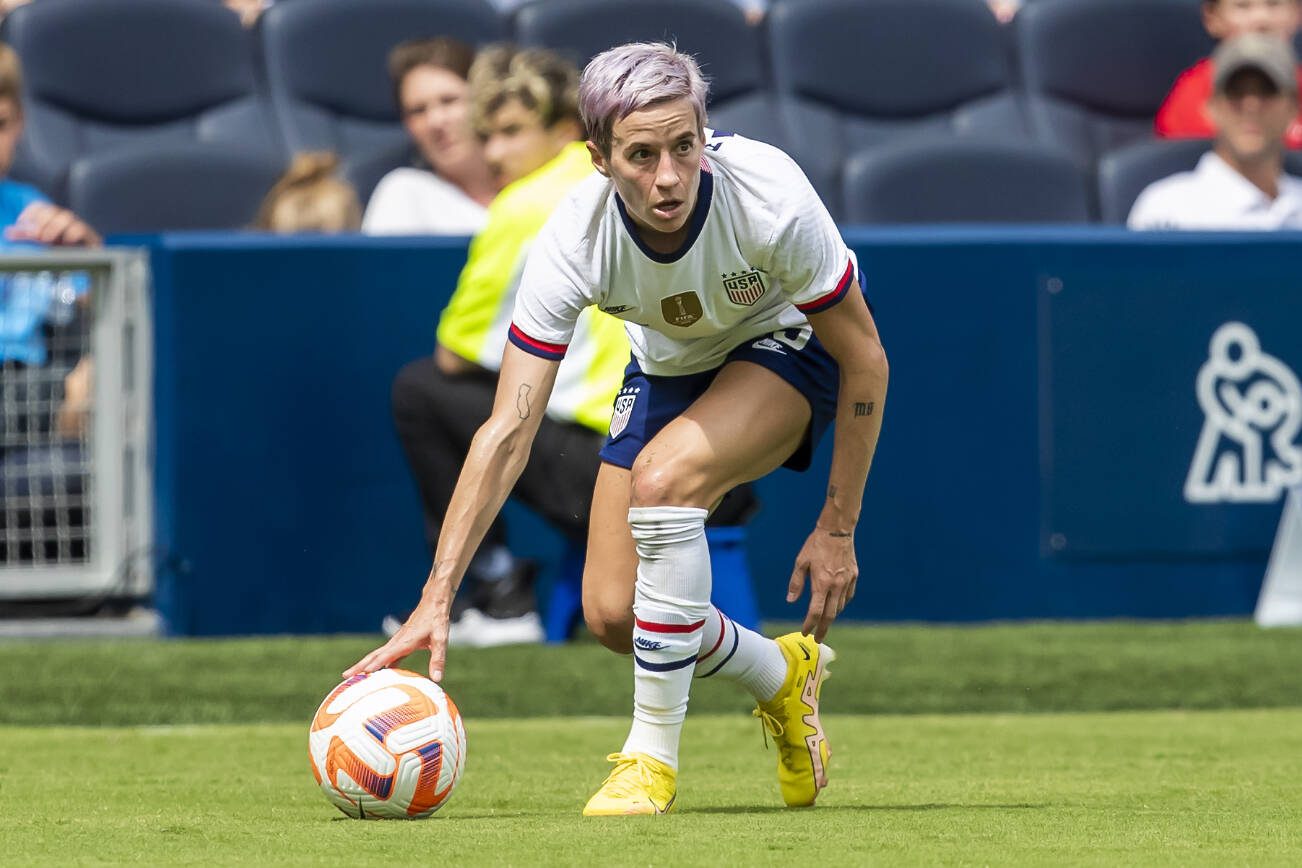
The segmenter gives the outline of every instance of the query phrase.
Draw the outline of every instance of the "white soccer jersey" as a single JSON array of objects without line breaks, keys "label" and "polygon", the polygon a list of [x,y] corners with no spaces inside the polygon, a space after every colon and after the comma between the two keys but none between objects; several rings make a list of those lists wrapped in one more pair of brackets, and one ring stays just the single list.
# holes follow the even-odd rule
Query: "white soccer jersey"
[{"label": "white soccer jersey", "polygon": [[688,221],[689,233],[679,252],[659,254],[643,245],[611,181],[597,174],[582,183],[559,205],[538,237],[524,268],[509,337],[520,349],[554,360],[563,357],[581,310],[593,305],[625,321],[634,356],[646,374],[686,375],[718,367],[733,348],[757,336],[806,323],[805,313],[821,311],[841,300],[856,276],[857,264],[826,209],[799,167],[784,153],[771,146],[731,134],[707,131],[698,201]]}]

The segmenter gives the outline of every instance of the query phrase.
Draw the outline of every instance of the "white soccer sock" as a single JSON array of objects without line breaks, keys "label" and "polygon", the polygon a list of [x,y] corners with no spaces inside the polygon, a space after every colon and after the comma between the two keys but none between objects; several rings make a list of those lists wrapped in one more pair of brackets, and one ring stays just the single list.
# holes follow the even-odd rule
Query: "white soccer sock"
[{"label": "white soccer sock", "polygon": [[786,678],[788,666],[785,656],[775,641],[738,625],[712,605],[702,629],[702,638],[694,676],[701,678],[716,676],[739,683],[759,701],[770,701],[781,688]]},{"label": "white soccer sock", "polygon": [[710,575],[709,549],[703,532],[707,510],[687,507],[635,507],[629,509],[629,523],[639,556],[634,603],[634,720],[622,752],[647,754],[677,769],[679,739],[689,697],[694,663],[701,644],[701,629],[709,613]]}]

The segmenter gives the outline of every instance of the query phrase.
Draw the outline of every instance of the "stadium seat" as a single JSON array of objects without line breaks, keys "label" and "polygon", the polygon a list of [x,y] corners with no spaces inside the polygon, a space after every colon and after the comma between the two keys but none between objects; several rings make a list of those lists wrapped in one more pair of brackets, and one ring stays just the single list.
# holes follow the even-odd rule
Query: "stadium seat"
[{"label": "stadium seat", "polygon": [[292,151],[331,150],[339,155],[347,171],[355,162],[373,157],[376,153],[399,147],[405,139],[387,70],[387,56],[392,47],[405,40],[443,35],[478,44],[503,37],[504,24],[486,0],[307,0],[274,4],[263,16],[260,25],[269,86],[283,135]]},{"label": "stadium seat", "polygon": [[1211,141],[1200,139],[1155,140],[1150,139],[1116,149],[1104,155],[1099,161],[1097,177],[1101,219],[1106,224],[1125,224],[1131,208],[1141,192],[1151,183],[1179,172],[1192,171],[1202,155],[1211,148]]},{"label": "stadium seat", "polygon": [[283,152],[268,103],[258,94],[252,45],[234,13],[209,0],[43,0],[17,9],[5,19],[2,35],[22,59],[25,76],[25,177],[46,180],[49,195],[63,201],[68,169],[77,158],[121,148],[192,142],[220,143],[244,151]]},{"label": "stadium seat", "polygon": [[1082,164],[1092,165],[1103,153],[1130,142],[1151,137],[1156,113],[1179,73],[1210,53],[1213,43],[1203,27],[1197,3],[1192,0],[1049,0],[1027,4],[1014,21],[1033,135],[1070,151]]},{"label": "stadium seat", "polygon": [[261,201],[286,168],[282,157],[199,144],[117,150],[82,158],[72,165],[69,181],[69,198],[72,209],[105,235],[189,229],[217,230],[246,228],[252,223]]},{"label": "stadium seat", "polygon": [[1031,145],[970,140],[919,138],[887,143],[854,154],[845,166],[845,218],[848,222],[866,224],[927,223],[1088,223],[1091,218],[1091,198],[1087,175],[1066,155]]},{"label": "stadium seat", "polygon": [[748,25],[741,9],[729,0],[659,0],[654,4],[639,0],[539,0],[519,9],[514,20],[515,39],[524,46],[546,46],[562,53],[581,66],[598,53],[614,45],[634,41],[672,41],[682,50],[694,55],[710,81],[711,97],[709,108],[710,125],[785,147],[785,138],[777,117],[766,77],[759,29]]},{"label": "stadium seat", "polygon": [[790,132],[790,150],[836,216],[840,215],[841,167],[851,151],[905,135],[968,136],[1017,141],[1026,137],[1027,129],[1013,87],[1006,34],[983,2],[958,0],[779,0],[768,14],[772,63],[782,120]]}]

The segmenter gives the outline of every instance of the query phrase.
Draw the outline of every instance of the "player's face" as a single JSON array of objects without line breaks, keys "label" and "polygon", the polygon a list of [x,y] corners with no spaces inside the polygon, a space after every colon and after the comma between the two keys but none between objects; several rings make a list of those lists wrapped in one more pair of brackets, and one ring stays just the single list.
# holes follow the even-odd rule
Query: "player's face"
[{"label": "player's face", "polygon": [[1283,137],[1297,110],[1297,101],[1293,95],[1281,93],[1267,77],[1256,70],[1245,69],[1230,77],[1224,93],[1214,95],[1209,104],[1209,111],[1218,128],[1218,140],[1237,160],[1250,162],[1281,150],[1283,146]]},{"label": "player's face", "polygon": [[1218,0],[1204,5],[1204,23],[1209,33],[1217,39],[1226,39],[1249,33],[1262,33],[1288,40],[1292,39],[1302,20],[1302,2],[1298,0]]},{"label": "player's face", "polygon": [[0,177],[6,175],[11,167],[18,142],[21,136],[23,124],[21,111],[15,101],[11,99],[3,98],[0,102]]},{"label": "player's face", "polygon": [[579,139],[578,124],[561,120],[549,127],[545,126],[539,113],[523,105],[518,99],[510,98],[485,120],[485,128],[480,131],[483,137],[484,155],[498,182],[503,185],[511,183],[537,170],[556,157],[565,145]]},{"label": "player's face", "polygon": [[436,171],[459,164],[473,155],[480,145],[470,123],[469,87],[467,82],[448,70],[431,66],[419,66],[407,73],[400,86],[400,100],[404,126],[423,157]]},{"label": "player's face", "polygon": [[668,252],[676,248],[686,233],[686,224],[696,204],[699,188],[703,142],[703,132],[690,99],[683,98],[656,104],[634,112],[613,124],[611,153],[608,158],[593,145],[589,145],[596,169],[612,179],[629,216],[644,231],[644,239],[654,246],[665,246]]}]

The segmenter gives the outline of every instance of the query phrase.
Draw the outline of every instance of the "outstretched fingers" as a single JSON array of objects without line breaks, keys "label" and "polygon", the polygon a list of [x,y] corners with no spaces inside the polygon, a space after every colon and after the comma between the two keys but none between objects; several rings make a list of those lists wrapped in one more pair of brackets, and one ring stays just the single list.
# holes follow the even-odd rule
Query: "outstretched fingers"
[{"label": "outstretched fingers", "polygon": [[343,672],[343,677],[347,678],[357,674],[373,672],[387,667],[409,654],[415,648],[405,648],[406,642],[400,642],[400,635],[396,635],[383,645],[372,651],[351,667]]}]

